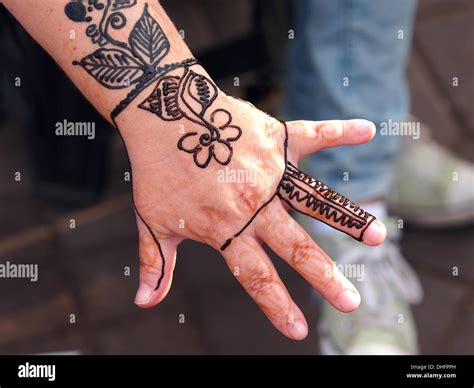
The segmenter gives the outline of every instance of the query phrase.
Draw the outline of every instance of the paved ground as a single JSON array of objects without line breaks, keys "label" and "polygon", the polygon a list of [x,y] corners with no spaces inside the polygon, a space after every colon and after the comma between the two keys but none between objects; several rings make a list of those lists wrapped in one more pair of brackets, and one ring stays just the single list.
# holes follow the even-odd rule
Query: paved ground
[{"label": "paved ground", "polygon": [[[137,283],[136,231],[128,193],[129,187],[122,177],[127,164],[120,142],[115,142],[107,193],[96,206],[69,214],[55,211],[36,200],[32,191],[21,129],[10,126],[0,132],[0,203],[0,260],[40,264],[40,277],[37,283],[20,280],[0,280],[0,353],[25,353],[76,350],[86,353],[179,354],[239,354],[243,353],[274,354],[317,354],[317,336],[313,329],[306,340],[298,343],[287,340],[276,332],[236,282],[217,253],[199,243],[185,242],[180,250],[173,287],[167,299],[158,308],[144,312],[133,305]],[[435,138],[467,158],[474,155],[474,112],[471,107],[474,96],[474,24],[474,2],[467,0],[425,0],[420,3],[413,53],[409,71],[413,92],[413,112],[433,127]],[[426,295],[424,302],[414,310],[424,353],[474,353],[474,263],[474,227],[445,232],[433,232],[406,227],[402,250],[420,274]],[[247,21],[248,2],[229,2],[225,16],[216,17],[215,11],[206,13],[193,2],[188,2],[186,13],[179,10],[180,0],[169,6],[178,27],[196,31],[187,35],[193,48],[205,47],[213,35],[228,38],[245,30],[248,23],[238,23],[238,28],[225,35],[225,17]],[[292,294],[314,328],[318,315],[308,287],[292,270],[276,259],[277,268]],[[12,178],[14,171],[22,171],[22,182],[15,182]],[[451,87],[454,75],[461,81],[458,88]],[[72,217],[76,220],[76,228],[71,230],[67,224]],[[459,276],[452,276],[453,265],[459,267]],[[200,14],[206,23],[195,24]],[[130,276],[125,276],[126,267],[130,267]]]}]

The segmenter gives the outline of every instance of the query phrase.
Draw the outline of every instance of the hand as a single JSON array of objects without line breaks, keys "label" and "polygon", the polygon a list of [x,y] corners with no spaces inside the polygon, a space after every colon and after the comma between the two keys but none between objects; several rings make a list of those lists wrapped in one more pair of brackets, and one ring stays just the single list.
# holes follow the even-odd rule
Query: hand
[{"label": "hand", "polygon": [[[299,157],[326,147],[364,143],[374,136],[374,125],[366,121],[304,122],[281,123],[248,104],[229,97],[221,92],[195,60],[178,32],[158,2],[138,1],[77,1],[2,0],[7,8],[58,63],[95,107],[118,127],[127,148],[133,172],[133,192],[139,232],[140,282],[136,303],[144,307],[154,306],[162,300],[170,288],[178,243],[187,238],[207,243],[222,252],[233,273],[277,328],[290,338],[301,339],[307,335],[307,325],[301,312],[292,300],[260,244],[265,243],[292,266],[335,307],[343,311],[351,311],[359,305],[360,298],[355,289],[338,271],[330,259],[286,212],[284,205],[323,221],[369,245],[377,245],[385,239],[385,227],[373,217],[317,180],[302,173],[296,168]],[[61,31],[79,32],[77,38]]]},{"label": "hand", "polygon": [[[169,83],[160,81],[143,95],[142,102],[118,122],[120,128],[134,128],[133,132],[122,131],[132,165],[134,202],[139,232],[140,286],[136,298],[137,305],[147,308],[157,305],[170,290],[178,243],[188,238],[208,244],[221,251],[231,271],[277,329],[290,338],[303,339],[307,334],[307,324],[302,313],[293,301],[261,244],[266,244],[297,271],[337,309],[346,312],[354,310],[360,304],[360,297],[354,286],[341,274],[328,256],[287,212],[285,206],[319,219],[369,245],[377,245],[383,242],[386,233],[384,225],[348,200],[297,169],[298,158],[324,148],[365,143],[374,136],[375,127],[371,122],[360,120],[314,122],[302,121],[283,123],[258,110],[250,104],[225,95],[205,76],[197,79],[196,72],[205,74],[203,70],[180,68],[170,73]],[[203,99],[199,99],[199,89],[205,90]],[[136,129],[136,119],[145,123]]]}]

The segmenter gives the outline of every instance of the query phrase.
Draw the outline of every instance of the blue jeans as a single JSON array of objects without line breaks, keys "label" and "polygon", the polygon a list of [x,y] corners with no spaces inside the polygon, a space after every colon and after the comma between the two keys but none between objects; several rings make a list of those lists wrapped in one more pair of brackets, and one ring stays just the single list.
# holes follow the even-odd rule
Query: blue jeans
[{"label": "blue jeans", "polygon": [[[288,59],[288,80],[282,114],[285,119],[303,119],[314,120],[363,118],[374,121],[378,127],[381,122],[404,120],[409,114],[409,93],[405,76],[406,64],[411,42],[416,0],[299,0],[294,38],[290,45]],[[355,200],[365,198],[383,196],[390,186],[390,163],[397,150],[396,137],[377,135],[373,141],[363,146],[342,147],[321,151],[303,161],[303,167],[307,172],[323,181],[331,187]]]}]

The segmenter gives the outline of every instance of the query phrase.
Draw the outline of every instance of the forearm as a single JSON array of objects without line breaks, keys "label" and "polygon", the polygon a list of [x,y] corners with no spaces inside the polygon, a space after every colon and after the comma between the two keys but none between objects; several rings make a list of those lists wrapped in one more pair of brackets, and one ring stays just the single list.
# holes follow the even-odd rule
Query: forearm
[{"label": "forearm", "polygon": [[3,0],[4,4],[7,8],[32,36],[55,60],[96,109],[110,121],[114,120],[122,130],[126,132],[126,122],[132,121],[136,124],[147,118],[143,111],[139,118],[130,108],[127,114],[134,118],[120,117],[133,104],[135,108],[141,101],[139,96],[146,97],[167,66],[192,58],[192,54],[161,6],[158,1],[130,0],[126,1],[114,0],[93,1],[91,6],[87,0],[82,3],[74,1],[48,0],[44,1],[32,0]]}]

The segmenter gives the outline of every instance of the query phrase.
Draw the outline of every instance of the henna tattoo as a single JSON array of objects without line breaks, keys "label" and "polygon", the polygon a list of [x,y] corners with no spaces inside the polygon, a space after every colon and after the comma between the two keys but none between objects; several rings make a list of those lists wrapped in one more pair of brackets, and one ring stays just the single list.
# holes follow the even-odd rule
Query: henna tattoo
[{"label": "henna tattoo", "polygon": [[[126,27],[127,19],[122,10],[136,6],[136,0],[98,0],[87,0],[89,5],[86,9],[85,0],[73,0],[66,5],[65,12],[72,21],[89,23],[85,33],[99,48],[79,61],[74,61],[73,65],[79,65],[101,85],[110,89],[124,89],[135,86],[112,111],[111,116],[113,120],[121,112],[150,84],[157,81],[156,85],[151,95],[138,106],[155,114],[167,121],[186,119],[200,126],[204,130],[200,132],[195,131],[184,134],[178,141],[177,146],[179,150],[192,154],[195,164],[201,168],[207,167],[213,159],[222,166],[230,163],[233,153],[232,143],[239,139],[242,133],[241,128],[233,124],[230,112],[216,106],[209,115],[209,110],[218,96],[218,88],[209,78],[190,69],[197,61],[193,59],[188,59],[181,62],[159,66],[160,62],[169,52],[170,44],[160,25],[148,12],[148,4],[145,4],[142,15],[133,27],[126,42],[113,38],[111,30],[118,30]],[[100,15],[100,22],[92,22],[94,13]]]},{"label": "henna tattoo", "polygon": [[178,141],[178,149],[191,154],[196,165],[201,168],[206,168],[213,159],[221,165],[226,165],[230,163],[233,153],[232,143],[240,138],[242,131],[240,127],[232,124],[232,114],[224,108],[215,108],[210,114],[206,114],[212,106],[218,95],[218,88],[209,78],[192,70],[187,66],[183,67],[160,78],[151,94],[138,106],[155,114],[165,121],[173,121],[185,119],[199,125],[203,130],[199,132],[195,131],[184,134]]},{"label": "henna tattoo", "polygon": [[155,291],[158,290],[165,275],[165,270],[166,260],[160,243],[158,239],[151,228],[148,224],[144,219],[134,203],[133,204],[133,205],[135,212],[140,219],[144,224],[151,236],[156,245],[157,245],[160,256],[161,261],[162,269],[161,273],[157,281],[157,283],[154,289]]},{"label": "henna tattoo", "polygon": [[[274,194],[265,202],[259,207],[246,224],[236,233],[230,238],[226,240],[224,244],[220,248],[220,250],[223,251],[231,244],[233,239],[239,237],[249,225],[250,225],[260,212],[260,211],[273,201],[273,199],[278,195],[278,191],[281,183],[286,173],[285,171],[282,176]],[[285,134],[285,138],[283,146],[284,158],[284,164],[287,165],[288,161],[288,130],[286,122],[280,120],[281,124],[283,125]]]},{"label": "henna tattoo", "polygon": [[[150,95],[137,106],[154,114],[165,121],[187,120],[197,125],[197,129],[182,135],[177,144],[178,150],[191,154],[197,167],[206,168],[213,161],[223,165],[229,164],[233,155],[233,143],[241,137],[242,129],[233,123],[231,112],[216,105],[219,89],[208,77],[192,69],[198,62],[193,58],[161,65],[161,61],[167,56],[170,50],[170,43],[160,25],[148,12],[148,4],[144,5],[143,12],[132,28],[126,42],[114,37],[114,32],[127,26],[126,10],[137,5],[137,0],[70,0],[63,9],[68,18],[75,22],[88,24],[85,30],[86,35],[98,49],[72,64],[81,67],[101,85],[109,89],[128,89],[127,94],[111,112],[112,122],[143,90],[156,83]],[[221,246],[222,251],[251,224],[261,210],[277,196],[294,209],[335,227],[361,241],[364,232],[376,218],[341,195],[335,192],[318,180],[302,172],[287,160],[288,134],[286,123],[282,122],[285,129],[284,154],[285,169],[274,194],[262,204],[243,227]],[[165,275],[166,262],[160,243],[135,206],[136,213],[146,226],[158,247],[163,269],[154,290],[158,290]]]},{"label": "henna tattoo", "polygon": [[[312,213],[319,215],[318,220],[325,223],[333,222],[332,226],[354,238],[359,241],[363,241],[363,236],[365,231],[376,218],[372,215],[365,211],[345,197],[331,189],[320,181],[301,171],[288,160],[287,147],[288,149],[288,130],[285,122],[281,121],[285,131],[284,150],[284,157],[285,169],[275,192],[263,205],[261,205],[244,226],[221,246],[220,250],[223,251],[232,243],[233,239],[241,235],[246,228],[252,223],[261,210],[265,207],[277,196],[286,203],[293,209],[309,216],[315,218]],[[303,204],[307,210],[305,211],[299,209],[295,206],[294,202]]]},{"label": "henna tattoo", "polygon": [[[240,127],[232,124],[232,117],[229,111],[215,107],[211,114],[206,114],[218,95],[218,88],[209,78],[190,69],[197,61],[193,58],[160,66],[160,63],[170,50],[170,44],[160,25],[148,12],[148,4],[145,4],[142,15],[133,27],[126,42],[113,38],[113,30],[123,29],[128,21],[123,11],[136,5],[138,0],[70,0],[65,7],[65,14],[70,20],[80,23],[87,23],[85,34],[98,48],[78,61],[73,61],[74,65],[80,66],[100,84],[109,89],[129,89],[133,87],[111,112],[112,121],[146,88],[154,82],[158,81],[152,93],[139,107],[154,113],[165,121],[187,119],[203,128],[204,133],[190,132],[180,138],[177,145],[178,149],[193,155],[194,162],[198,167],[206,168],[212,159],[223,165],[227,165],[232,158],[233,150],[231,143],[239,139],[242,133]],[[143,221],[158,246],[162,262],[162,273],[157,283],[155,290],[159,288],[165,272],[165,258],[158,240],[135,206],[138,217]],[[169,75],[175,71],[180,74]]]},{"label": "henna tattoo", "polygon": [[100,47],[77,62],[73,61],[74,65],[80,66],[99,83],[103,86],[110,89],[128,89],[134,87],[119,104],[111,112],[112,121],[120,113],[147,87],[166,73],[180,67],[190,66],[198,62],[193,58],[160,66],[160,63],[170,50],[170,44],[160,25],[148,12],[148,4],[145,5],[141,16],[132,28],[127,42],[119,40],[113,37],[113,31],[123,29],[128,23],[124,11],[137,5],[137,0],[73,0],[65,5],[65,13],[71,21],[88,23],[85,33],[95,45]]},{"label": "henna tattoo", "polygon": [[153,83],[159,77],[173,70],[178,68],[191,66],[197,64],[197,60],[193,58],[189,58],[179,62],[164,65],[163,67],[156,67],[156,73],[150,73],[146,76],[136,85],[135,89],[131,90],[127,95],[114,109],[111,113],[111,116],[113,120],[147,87]]},{"label": "henna tattoo", "polygon": [[[348,234],[357,240],[362,241],[364,232],[376,218],[340,194],[334,191],[320,181],[301,171],[291,163],[287,162],[284,176],[280,183],[279,187],[278,196],[289,205],[293,209],[315,218],[315,214],[319,216],[317,219],[326,223],[330,221],[335,224],[334,226]],[[305,212],[294,207],[295,202],[302,204],[309,211]],[[351,231],[344,231],[346,227]]]}]

